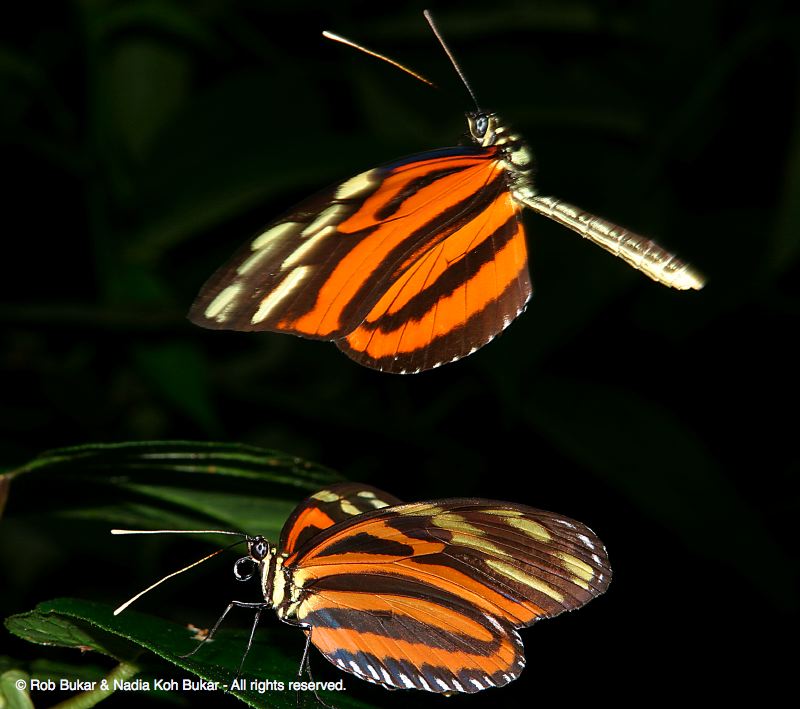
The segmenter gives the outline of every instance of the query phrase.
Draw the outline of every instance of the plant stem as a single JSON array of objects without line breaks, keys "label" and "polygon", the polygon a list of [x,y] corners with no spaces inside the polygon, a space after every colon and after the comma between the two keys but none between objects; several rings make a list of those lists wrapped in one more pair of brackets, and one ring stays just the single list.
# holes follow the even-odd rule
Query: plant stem
[{"label": "plant stem", "polygon": [[52,707],[51,709],[88,709],[114,693],[114,682],[127,680],[139,673],[140,669],[136,664],[128,662],[121,662],[100,681],[98,688],[93,690],[81,693]]}]

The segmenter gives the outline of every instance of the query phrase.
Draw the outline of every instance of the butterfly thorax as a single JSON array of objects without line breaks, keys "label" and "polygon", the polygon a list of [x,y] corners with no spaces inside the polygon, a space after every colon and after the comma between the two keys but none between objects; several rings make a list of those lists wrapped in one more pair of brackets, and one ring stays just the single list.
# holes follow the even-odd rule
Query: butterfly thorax
[{"label": "butterfly thorax", "polygon": [[271,545],[263,536],[257,536],[248,540],[248,556],[250,561],[258,565],[263,597],[270,607],[275,607],[282,602],[285,591],[285,578],[283,565],[286,555],[278,553],[276,547]]},{"label": "butterfly thorax", "polygon": [[249,557],[251,561],[258,564],[262,594],[267,606],[274,609],[280,619],[289,622],[296,622],[296,614],[300,604],[302,588],[294,583],[291,570],[284,565],[289,554],[278,551],[276,547],[272,546],[262,537],[256,537],[249,544]]},{"label": "butterfly thorax", "polygon": [[483,148],[497,147],[502,157],[502,162],[508,179],[510,191],[517,200],[524,203],[526,199],[533,197],[536,193],[533,182],[534,157],[526,142],[517,134],[495,113],[477,112],[467,114],[467,118],[471,140]]}]

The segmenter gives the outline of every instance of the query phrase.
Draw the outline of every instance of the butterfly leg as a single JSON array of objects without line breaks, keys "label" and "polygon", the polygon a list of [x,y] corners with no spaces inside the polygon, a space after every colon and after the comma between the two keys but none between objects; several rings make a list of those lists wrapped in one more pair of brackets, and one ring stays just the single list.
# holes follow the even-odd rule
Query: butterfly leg
[{"label": "butterfly leg", "polygon": [[[305,631],[306,640],[300,666],[298,670],[298,679],[302,679],[303,672],[305,667],[309,664],[309,652],[311,640],[311,635],[309,631]],[[310,679],[310,665],[308,668],[309,676]]]},{"label": "butterfly leg", "polygon": [[[234,606],[239,607],[256,609],[257,611],[255,622],[253,626],[245,655],[242,660],[242,664],[250,648],[257,623],[261,612],[268,604],[264,602],[251,602],[231,601],[216,622],[206,637],[190,652],[179,657],[183,659],[190,657],[196,653],[204,644],[212,639],[225,618],[229,612]],[[241,671],[241,663],[239,669]]]},{"label": "butterfly leg", "polygon": [[[306,630],[306,641],[302,657],[300,666],[298,670],[298,679],[302,679],[303,673],[305,671],[312,686],[312,690],[317,703],[329,709],[336,709],[324,701],[319,695],[312,682],[314,682],[310,667],[310,655],[309,653],[311,641],[311,636],[310,631]],[[301,690],[297,689],[297,706],[301,707]]]},{"label": "butterfly leg", "polygon": [[262,611],[270,604],[264,603],[250,603],[248,604],[239,604],[245,607],[255,608],[256,611],[248,641],[246,648],[239,665],[235,679],[238,679],[241,675],[245,660],[252,646],[253,641],[256,628],[259,622]]}]

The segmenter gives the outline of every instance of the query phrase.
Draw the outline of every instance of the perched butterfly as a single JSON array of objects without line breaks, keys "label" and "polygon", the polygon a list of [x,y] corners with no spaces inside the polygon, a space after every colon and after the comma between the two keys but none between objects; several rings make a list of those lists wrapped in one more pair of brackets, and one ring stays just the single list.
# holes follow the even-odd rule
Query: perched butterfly
[{"label": "perched butterfly", "polygon": [[[532,292],[521,212],[525,206],[578,232],[660,283],[679,289],[701,289],[704,283],[701,274],[651,241],[557,199],[538,195],[531,179],[535,160],[522,139],[496,114],[479,110],[466,114],[471,144],[419,153],[369,170],[309,198],[270,224],[209,279],[190,310],[190,321],[207,328],[247,331],[273,331],[332,341],[353,360],[372,368],[395,373],[416,373],[465,357],[489,342],[522,312]],[[428,20],[463,80],[463,75],[427,13]],[[422,78],[390,59],[347,41],[355,46]]]},{"label": "perched butterfly", "polygon": [[612,576],[604,545],[587,526],[563,516],[512,503],[466,498],[402,504],[398,499],[369,486],[345,482],[320,491],[302,502],[285,523],[277,548],[260,536],[245,536],[249,554],[235,562],[236,577],[246,581],[255,574],[241,574],[243,564],[257,564],[264,601],[260,603],[232,602],[210,633],[211,638],[227,612],[236,605],[257,610],[274,609],[282,621],[303,628],[308,641],[339,669],[386,688],[419,689],[437,693],[474,692],[512,682],[526,665],[518,629],[581,606],[606,590]]}]

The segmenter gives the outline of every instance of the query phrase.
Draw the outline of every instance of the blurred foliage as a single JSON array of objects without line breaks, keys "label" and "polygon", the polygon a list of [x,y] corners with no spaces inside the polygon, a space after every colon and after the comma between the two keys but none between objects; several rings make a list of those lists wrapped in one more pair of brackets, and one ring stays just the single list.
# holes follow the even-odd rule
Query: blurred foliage
[{"label": "blurred foliage", "polygon": [[[471,493],[562,511],[592,525],[608,545],[617,579],[608,595],[587,609],[526,632],[530,669],[501,696],[554,698],[574,681],[574,660],[617,696],[635,692],[631,680],[681,696],[689,685],[719,694],[731,677],[779,676],[780,656],[758,657],[797,612],[797,563],[792,540],[798,512],[796,425],[800,235],[800,22],[795,3],[638,0],[443,2],[431,7],[484,107],[496,109],[527,137],[538,158],[539,188],[657,239],[706,272],[710,283],[701,293],[670,293],[541,217],[526,216],[536,293],[526,312],[496,341],[464,361],[415,377],[385,376],[356,366],[330,345],[283,336],[206,332],[187,324],[184,315],[204,280],[237,246],[296,201],[331,182],[407,153],[452,144],[463,134],[469,100],[421,17],[422,3],[308,2],[279,4],[249,0],[75,0],[5,9],[0,54],[0,149],[5,170],[0,405],[0,470],[17,470],[42,451],[87,441],[134,441],[158,438],[240,441],[301,456],[410,500]],[[171,479],[152,480],[136,492],[72,470],[69,474],[0,476],[1,615],[24,612],[46,599],[69,595],[113,604],[198,554],[197,541],[127,544],[105,538],[106,518],[69,513],[137,500],[174,522],[185,499],[167,501]],[[161,594],[162,614],[182,623],[212,621],[236,591],[205,572],[202,585],[178,580]],[[436,92],[390,67],[320,38],[322,28],[340,32],[405,62],[444,87]],[[2,652],[28,664],[77,659],[2,635]],[[210,499],[240,482],[197,477],[175,486]],[[272,531],[303,491],[287,492],[259,531]],[[403,701],[395,695],[351,681],[347,687],[379,705]],[[500,693],[449,700],[483,707]],[[287,653],[301,657],[302,639],[286,633]],[[726,670],[714,674],[709,657]]]}]

